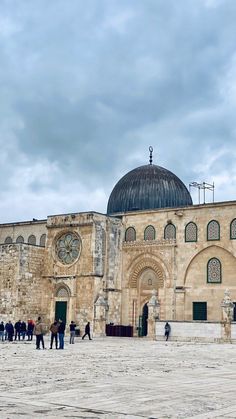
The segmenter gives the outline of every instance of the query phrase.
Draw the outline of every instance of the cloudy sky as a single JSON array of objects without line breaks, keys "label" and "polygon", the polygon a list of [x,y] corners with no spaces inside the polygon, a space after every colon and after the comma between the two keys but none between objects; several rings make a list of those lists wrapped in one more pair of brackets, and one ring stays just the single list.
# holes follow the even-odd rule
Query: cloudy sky
[{"label": "cloudy sky", "polygon": [[[236,0],[230,0],[42,0],[0,0],[0,11],[0,223],[45,218],[50,214],[95,210],[105,212],[109,195],[116,182],[131,169],[148,163],[150,144],[154,149],[154,163],[172,170],[187,186],[191,181],[216,183],[215,196],[217,201],[236,200]],[[206,199],[211,200],[211,193]]]}]

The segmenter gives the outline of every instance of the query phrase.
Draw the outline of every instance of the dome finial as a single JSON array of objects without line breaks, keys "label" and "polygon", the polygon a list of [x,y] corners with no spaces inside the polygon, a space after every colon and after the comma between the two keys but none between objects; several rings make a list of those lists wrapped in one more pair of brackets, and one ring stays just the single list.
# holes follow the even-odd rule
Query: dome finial
[{"label": "dome finial", "polygon": [[152,159],[153,147],[151,146],[149,146],[150,157],[149,158],[149,164],[152,165]]}]

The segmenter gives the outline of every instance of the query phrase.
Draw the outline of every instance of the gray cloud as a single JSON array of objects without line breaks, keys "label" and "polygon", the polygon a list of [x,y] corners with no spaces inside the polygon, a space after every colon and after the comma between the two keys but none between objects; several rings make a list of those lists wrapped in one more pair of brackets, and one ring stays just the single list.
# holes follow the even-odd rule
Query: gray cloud
[{"label": "gray cloud", "polygon": [[236,75],[235,27],[236,5],[234,0],[165,1],[155,0],[87,1],[73,0],[66,2],[59,0],[32,2],[26,0],[9,2],[2,0],[0,7],[0,89],[0,143],[1,149],[0,162],[4,176],[0,180],[0,210],[2,222],[37,217],[45,217],[50,213],[90,210],[105,211],[109,194],[117,180],[129,170],[148,161],[148,145],[154,145],[154,162],[174,172],[187,184],[193,180],[215,181],[218,200],[235,199],[234,146],[235,141]]}]

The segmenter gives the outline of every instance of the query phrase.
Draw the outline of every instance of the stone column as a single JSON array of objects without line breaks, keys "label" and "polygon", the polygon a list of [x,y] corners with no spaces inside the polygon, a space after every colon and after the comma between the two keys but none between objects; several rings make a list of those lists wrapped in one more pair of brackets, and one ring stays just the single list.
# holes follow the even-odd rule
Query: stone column
[{"label": "stone column", "polygon": [[233,319],[234,303],[231,301],[229,288],[228,290],[227,288],[224,293],[224,298],[221,303],[222,313],[222,340],[226,342],[231,342],[231,323]]},{"label": "stone column", "polygon": [[152,291],[152,295],[147,305],[148,305],[148,337],[152,339],[155,339],[156,337],[156,332],[155,328],[156,322],[159,318],[160,308],[160,304],[158,301],[157,296],[157,292],[155,289]]},{"label": "stone column", "polygon": [[93,332],[94,336],[105,336],[106,320],[106,312],[108,309],[108,305],[106,300],[105,299],[104,294],[102,290],[100,290],[98,299],[94,305],[94,328]]}]

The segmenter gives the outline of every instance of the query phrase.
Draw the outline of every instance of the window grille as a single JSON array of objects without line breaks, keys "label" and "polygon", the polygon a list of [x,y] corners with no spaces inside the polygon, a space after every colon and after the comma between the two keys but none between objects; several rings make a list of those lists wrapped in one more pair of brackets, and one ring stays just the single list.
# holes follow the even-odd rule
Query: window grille
[{"label": "window grille", "polygon": [[197,226],[194,222],[190,222],[186,225],[185,230],[185,242],[196,242],[197,240]]},{"label": "window grille", "polygon": [[236,239],[236,219],[232,220],[232,221],[230,225],[230,239]]},{"label": "window grille", "polygon": [[136,232],[134,228],[133,227],[129,227],[126,229],[125,236],[125,241],[129,242],[131,241],[135,241],[136,239]]},{"label": "window grille", "polygon": [[207,240],[220,240],[220,227],[219,223],[215,220],[213,220],[209,222],[207,228]]},{"label": "window grille", "polygon": [[171,223],[170,223],[166,225],[164,232],[164,239],[175,239],[176,237],[176,227]]},{"label": "window grille", "polygon": [[207,282],[210,283],[221,283],[222,280],[221,275],[221,263],[219,259],[215,258],[211,258],[208,262],[207,267]]},{"label": "window grille", "polygon": [[152,226],[150,225],[146,227],[144,233],[144,240],[155,240],[155,228]]}]

